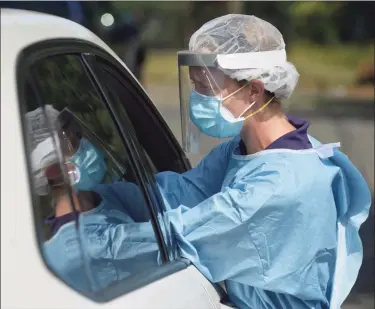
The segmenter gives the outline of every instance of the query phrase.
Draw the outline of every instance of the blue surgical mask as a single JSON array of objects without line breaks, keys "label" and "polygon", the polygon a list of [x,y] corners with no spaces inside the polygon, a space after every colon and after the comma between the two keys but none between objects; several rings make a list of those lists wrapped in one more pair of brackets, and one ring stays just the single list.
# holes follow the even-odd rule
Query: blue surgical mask
[{"label": "blue surgical mask", "polygon": [[[222,104],[223,99],[216,97],[203,95],[194,90],[191,91],[189,106],[191,120],[202,133],[215,138],[227,138],[239,135],[242,129],[244,118],[235,118],[231,112]],[[253,104],[251,104],[242,114],[246,112]]]},{"label": "blue surgical mask", "polygon": [[96,147],[86,139],[82,138],[79,147],[78,151],[74,154],[70,161],[70,162],[74,164],[77,169],[77,176],[74,182],[73,181],[73,186],[76,191],[90,191],[95,186],[101,183],[107,171],[103,153]]}]

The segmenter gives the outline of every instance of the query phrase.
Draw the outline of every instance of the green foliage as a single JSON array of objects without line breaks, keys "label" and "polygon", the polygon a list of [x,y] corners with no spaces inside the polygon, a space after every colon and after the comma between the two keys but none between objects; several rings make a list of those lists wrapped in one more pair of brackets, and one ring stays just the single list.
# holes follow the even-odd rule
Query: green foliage
[{"label": "green foliage", "polygon": [[333,45],[346,41],[368,43],[374,38],[373,16],[375,16],[375,3],[338,2],[306,1],[299,2],[285,1],[248,1],[242,2],[232,1],[115,1],[110,3],[117,12],[127,13],[139,11],[148,12],[149,17],[157,20],[161,24],[159,33],[154,36],[151,46],[155,48],[181,48],[186,47],[187,41],[191,34],[205,22],[216,17],[233,12],[254,15],[272,23],[280,30],[288,44],[293,41],[304,40],[319,44]]},{"label": "green foliage", "polygon": [[290,12],[293,17],[296,17],[301,19],[306,18],[310,16],[321,16],[328,17],[335,13],[339,8],[343,7],[343,2],[330,2],[308,1],[305,2],[295,2],[291,4],[290,8]]},{"label": "green foliage", "polygon": [[306,37],[315,42],[323,44],[327,44],[338,43],[339,39],[339,30],[332,16],[337,13],[343,4],[339,2],[294,2],[290,8],[290,16],[296,30],[296,37],[302,38]]},{"label": "green foliage", "polygon": [[155,9],[159,10],[178,11],[184,11],[189,4],[187,1],[114,1],[110,2],[114,10],[131,10],[144,9],[151,10]]},{"label": "green foliage", "polygon": [[295,65],[300,74],[300,85],[307,88],[321,87],[323,85],[328,88],[338,86],[350,86],[355,84],[359,65],[364,61],[368,61],[373,64],[374,45],[337,45],[323,46],[306,42],[292,45],[289,50],[288,55],[289,60]]}]

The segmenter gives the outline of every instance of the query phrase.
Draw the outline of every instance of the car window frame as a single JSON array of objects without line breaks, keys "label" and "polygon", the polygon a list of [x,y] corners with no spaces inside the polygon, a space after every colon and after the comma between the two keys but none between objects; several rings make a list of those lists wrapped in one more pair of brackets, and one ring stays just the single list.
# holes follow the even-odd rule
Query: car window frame
[{"label": "car window frame", "polygon": [[[137,137],[137,135],[131,121],[128,116],[126,108],[123,105],[125,119],[118,119],[118,125],[123,126],[133,143],[133,149],[137,149],[136,154],[142,164],[138,167],[143,170],[146,182],[149,184],[148,189],[153,197],[155,210],[156,211],[161,214],[164,226],[164,230],[166,234],[164,237],[164,242],[166,243],[169,259],[174,260],[180,257],[179,251],[173,238],[173,232],[168,224],[168,220],[164,214],[167,210],[159,189],[157,187],[156,180],[149,162],[146,157],[147,153],[142,144]],[[103,68],[97,66],[98,62],[96,61],[99,56],[91,54],[89,55],[84,55],[84,57],[88,58],[88,65],[92,66],[93,72],[97,77],[99,82],[104,79],[102,75]],[[117,80],[118,83],[125,88],[127,92],[131,95],[131,90],[124,84],[127,80],[123,80],[119,74],[111,75],[115,72],[109,72],[109,73],[113,79]],[[115,116],[120,113],[119,108],[115,102],[114,102],[109,97],[109,104],[113,106]],[[108,97],[109,95],[107,87],[103,83],[102,87],[102,91],[107,93]],[[107,69],[111,65],[107,63],[105,65]],[[111,70],[115,70],[112,67]]]},{"label": "car window frame", "polygon": [[[103,58],[107,58],[117,62],[117,60],[111,56],[104,50],[90,42],[74,39],[53,39],[35,43],[25,48],[18,54],[16,62],[16,86],[18,97],[19,116],[21,121],[24,145],[26,145],[27,129],[23,117],[26,107],[24,103],[25,99],[24,86],[27,80],[30,75],[24,72],[29,73],[29,68],[38,61],[48,57],[69,54],[76,55],[80,58],[90,50],[99,52]],[[154,270],[146,273],[135,274],[132,278],[125,279],[97,293],[79,293],[99,303],[103,303],[125,295],[130,292],[184,269],[191,265],[190,261],[184,258],[179,258],[170,262],[166,253],[166,259],[163,264],[156,266]],[[47,264],[42,250],[41,233],[40,225],[37,221],[39,217],[38,204],[33,197],[32,186],[29,187],[30,200],[32,204],[34,227],[38,244],[38,250],[44,265],[50,272],[54,276],[63,282]],[[139,182],[143,187],[142,192],[145,198],[148,196],[147,206],[151,215],[153,211],[152,202],[147,192],[145,178],[142,170],[135,168],[137,176],[140,177]],[[118,128],[117,120],[113,117],[111,109],[107,104],[105,100],[102,100],[116,126],[121,139],[127,149],[131,149],[131,144],[128,138],[124,132]],[[164,242],[164,237],[160,230],[160,222],[151,218],[151,222],[158,226],[158,230],[154,230],[155,236],[160,237],[163,241],[163,247],[166,251],[166,246]],[[24,147],[25,157],[28,173],[29,185],[32,181],[30,171],[31,166],[27,147]],[[138,160],[130,150],[129,155],[134,160]],[[95,84],[100,95],[104,95],[99,87]],[[72,291],[78,293],[74,289],[69,286]]]},{"label": "car window frame", "polygon": [[152,198],[147,188],[147,184],[143,169],[140,163],[140,158],[139,151],[135,145],[131,137],[120,124],[122,124],[116,113],[107,94],[97,76],[84,53],[79,55],[79,56],[91,81],[96,88],[116,128],[125,147],[128,152],[130,164],[134,165],[136,182],[140,185],[141,192],[146,202],[150,216],[151,223],[158,243],[159,250],[163,264],[169,262],[167,247],[156,215],[155,209],[152,205]]}]

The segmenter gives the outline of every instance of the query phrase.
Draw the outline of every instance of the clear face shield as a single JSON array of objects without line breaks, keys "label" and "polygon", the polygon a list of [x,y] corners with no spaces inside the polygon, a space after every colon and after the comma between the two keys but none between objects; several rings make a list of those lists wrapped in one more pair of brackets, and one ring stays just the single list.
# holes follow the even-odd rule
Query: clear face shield
[{"label": "clear face shield", "polygon": [[[275,51],[254,52],[234,54],[208,54],[183,51],[178,53],[179,83],[182,124],[182,136],[183,148],[187,154],[197,154],[204,155],[208,153],[212,147],[221,142],[239,135],[242,129],[243,121],[262,111],[272,100],[271,99],[256,110],[250,110],[256,102],[247,102],[241,106],[242,110],[236,110],[234,116],[232,112],[239,107],[234,106],[231,97],[241,91],[253,80],[259,79],[264,71],[285,65],[287,60],[285,50],[273,50]],[[227,72],[246,71],[242,73],[245,83],[239,83],[224,74],[223,70]],[[267,77],[262,77],[262,82],[267,81]],[[243,97],[246,101],[248,97]]]},{"label": "clear face shield", "polygon": [[211,54],[201,54],[189,52],[178,52],[179,76],[179,82],[182,128],[182,140],[184,151],[188,154],[206,154],[216,145],[239,133],[242,127],[242,117],[235,118],[227,108],[225,103],[226,99],[243,88],[238,86],[236,90],[230,91],[233,81],[229,78],[218,68],[217,55]]}]

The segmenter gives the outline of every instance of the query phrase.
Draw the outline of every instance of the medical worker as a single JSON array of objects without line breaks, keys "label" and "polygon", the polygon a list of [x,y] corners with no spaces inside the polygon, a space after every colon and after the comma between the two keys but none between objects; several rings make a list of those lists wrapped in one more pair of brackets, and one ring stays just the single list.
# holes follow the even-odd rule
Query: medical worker
[{"label": "medical worker", "polygon": [[307,133],[309,122],[283,114],[283,105],[296,87],[299,75],[295,67],[287,59],[283,37],[273,25],[254,16],[231,14],[209,21],[193,34],[189,43],[189,51],[178,53],[180,94],[183,116],[183,139],[186,151],[198,151],[200,142],[207,143],[200,134],[218,139],[231,138],[213,149],[197,167],[181,175],[167,171],[156,176],[166,201],[169,205],[168,217],[174,228],[182,256],[189,259],[211,282],[224,281],[230,300],[240,309],[340,308],[355,283],[362,260],[362,244],[358,232],[360,226],[367,218],[371,201],[369,188],[361,175],[346,156],[338,151],[340,143],[322,144]]}]

